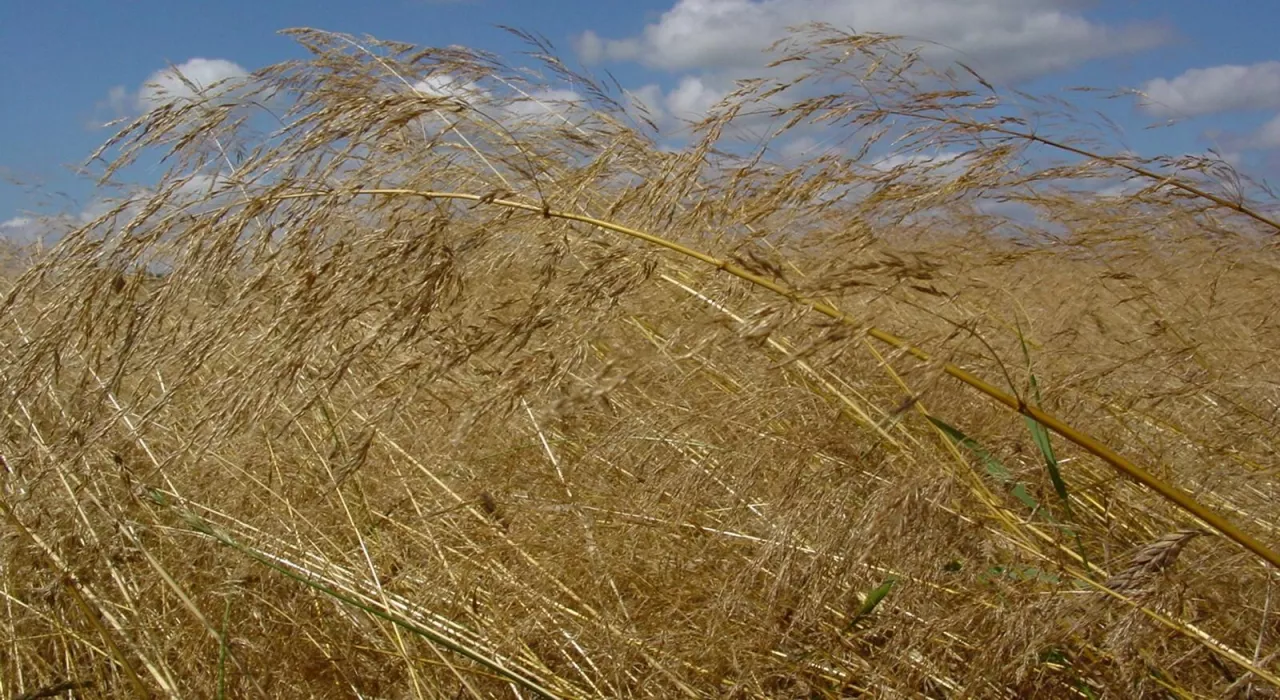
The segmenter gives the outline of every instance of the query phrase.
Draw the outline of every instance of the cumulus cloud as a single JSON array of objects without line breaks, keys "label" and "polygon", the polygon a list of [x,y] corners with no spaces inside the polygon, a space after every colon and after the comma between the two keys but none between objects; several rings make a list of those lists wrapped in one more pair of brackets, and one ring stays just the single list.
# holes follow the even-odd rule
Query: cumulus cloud
[{"label": "cumulus cloud", "polygon": [[505,105],[505,111],[511,119],[521,122],[550,126],[561,124],[582,112],[585,102],[583,96],[573,90],[565,89],[548,88],[536,91],[520,97]]},{"label": "cumulus cloud", "polygon": [[582,60],[589,64],[595,64],[605,60],[608,56],[604,40],[592,30],[587,30],[575,38],[573,43],[575,51]]},{"label": "cumulus cloud", "polygon": [[1262,126],[1259,130],[1255,139],[1258,146],[1262,148],[1280,148],[1280,115],[1277,115]]},{"label": "cumulus cloud", "polygon": [[677,118],[691,120],[700,120],[706,116],[716,104],[724,98],[728,91],[714,87],[706,79],[696,76],[685,76],[674,89],[667,94],[665,101],[668,112]]},{"label": "cumulus cloud", "polygon": [[31,217],[23,216],[17,216],[4,221],[0,223],[0,237],[6,238],[12,240],[30,240],[31,235],[35,232],[37,225],[36,220]]},{"label": "cumulus cloud", "polygon": [[229,92],[248,77],[248,71],[234,62],[223,59],[209,59],[196,57],[178,65],[157,71],[146,79],[136,95],[137,108],[145,112],[168,104],[189,100],[218,86],[218,92]]},{"label": "cumulus cloud", "polygon": [[[115,231],[144,211],[147,200],[158,193],[156,188],[137,187],[132,192],[117,196],[98,196],[85,203],[81,208],[46,216],[37,217],[21,215],[0,222],[0,238],[18,244],[40,243],[53,244],[72,231],[87,227],[100,236]],[[216,173],[193,173],[181,180],[171,191],[165,207],[182,208],[193,212],[211,208],[225,203],[234,192],[235,183],[226,176]]]},{"label": "cumulus cloud", "polygon": [[[99,128],[109,125],[112,121],[151,111],[164,105],[190,100],[202,92],[204,96],[232,100],[245,85],[250,73],[232,61],[220,59],[193,58],[183,63],[153,72],[136,90],[129,90],[125,85],[117,85],[110,88],[105,96],[96,103],[88,124],[89,128]],[[197,90],[192,89],[183,79],[190,82]]]},{"label": "cumulus cloud", "polygon": [[897,34],[945,45],[924,48],[924,53],[946,59],[961,59],[998,81],[1024,79],[1075,66],[1087,60],[1144,50],[1167,42],[1173,34],[1166,26],[1152,23],[1110,27],[1089,20],[1078,11],[1078,0],[791,0],[681,0],[637,36],[607,40],[590,31],[579,36],[576,45],[583,61],[637,61],[650,67],[672,71],[715,70],[731,72],[760,68],[763,49],[786,34],[786,27],[819,21],[859,31]]},{"label": "cumulus cloud", "polygon": [[1142,89],[1145,94],[1142,105],[1145,110],[1154,115],[1164,117],[1178,116],[1191,117],[1232,111],[1280,107],[1280,61],[1269,61],[1250,65],[1223,65],[1189,70],[1172,79],[1159,78],[1147,82]]},{"label": "cumulus cloud", "polygon": [[662,130],[676,125],[678,121],[698,122],[705,118],[730,91],[724,86],[725,81],[719,80],[714,76],[684,76],[666,92],[660,85],[650,83],[638,88],[627,90],[628,97]]},{"label": "cumulus cloud", "polygon": [[812,162],[830,156],[846,158],[854,155],[848,148],[847,138],[840,138],[840,134],[822,134],[821,132],[799,133],[793,132],[769,144],[773,156],[780,164],[790,167]]},{"label": "cumulus cloud", "polygon": [[35,217],[27,216],[16,216],[7,220],[0,222],[0,239],[19,245],[26,245],[35,243],[50,244],[74,228],[76,224],[72,218],[65,216]]},{"label": "cumulus cloud", "polygon": [[110,88],[106,97],[98,101],[94,109],[93,116],[89,125],[91,128],[101,126],[112,121],[126,117],[131,113],[134,100],[130,95],[128,89],[123,85],[118,85]]},{"label": "cumulus cloud", "polygon": [[[457,100],[472,108],[480,110],[510,127],[518,124],[538,126],[555,126],[584,113],[585,98],[574,90],[559,88],[544,88],[529,92],[512,91],[502,99],[494,99],[494,94],[476,83],[447,74],[436,74],[412,84],[413,90],[423,95]],[[423,124],[430,132],[441,126],[427,119]]]},{"label": "cumulus cloud", "polygon": [[894,153],[873,160],[868,164],[874,169],[885,172],[903,171],[919,176],[923,175],[946,178],[956,177],[966,171],[973,164],[973,157],[970,153],[946,151],[935,154],[921,153]]},{"label": "cumulus cloud", "polygon": [[412,87],[416,91],[429,97],[454,98],[468,101],[487,98],[488,94],[475,83],[449,74],[440,73],[431,75],[414,83]]},{"label": "cumulus cloud", "polygon": [[780,145],[777,150],[784,163],[795,163],[810,159],[818,158],[831,150],[826,147],[816,138],[806,135],[802,135],[791,139]]},{"label": "cumulus cloud", "polygon": [[639,88],[627,91],[630,97],[655,124],[661,125],[668,119],[664,106],[665,98],[661,87],[655,84],[648,84]]}]

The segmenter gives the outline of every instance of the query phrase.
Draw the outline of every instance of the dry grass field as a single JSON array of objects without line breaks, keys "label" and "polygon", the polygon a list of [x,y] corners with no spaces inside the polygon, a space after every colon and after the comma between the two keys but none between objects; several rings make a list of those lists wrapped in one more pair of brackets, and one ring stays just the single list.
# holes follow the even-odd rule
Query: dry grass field
[{"label": "dry grass field", "polygon": [[[46,250],[7,249],[1,294],[0,691],[5,697],[726,698],[1262,698],[1280,689],[1280,303],[1280,227],[1269,191],[1209,157],[1138,158],[1095,116],[1058,99],[1003,90],[962,69],[932,70],[885,38],[810,26],[780,46],[767,77],[743,84],[675,148],[615,86],[576,75],[528,36],[540,74],[464,48],[426,49],[311,30],[291,31],[311,58],[262,70],[250,82],[158,108],[122,129],[90,162],[105,181],[143,165],[164,176]],[[802,139],[818,146],[802,157],[779,146]]]}]

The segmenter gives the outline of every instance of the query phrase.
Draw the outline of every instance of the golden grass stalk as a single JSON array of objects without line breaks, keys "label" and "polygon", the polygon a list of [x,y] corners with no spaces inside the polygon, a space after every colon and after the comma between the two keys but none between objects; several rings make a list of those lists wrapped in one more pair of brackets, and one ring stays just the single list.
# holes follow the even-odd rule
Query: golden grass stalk
[{"label": "golden grass stalk", "polygon": [[[1225,517],[1200,503],[1183,490],[1140,467],[1094,437],[1012,394],[1003,390],[950,362],[941,365],[944,372],[1009,408],[1045,426],[1104,460],[1122,474],[1133,479],[1209,525],[1280,570],[1280,555],[1241,529]],[[932,356],[902,338],[878,328],[865,326],[852,317],[827,303],[806,298],[794,290],[742,267],[661,237],[618,224],[589,216],[553,210],[549,208],[500,198],[465,193],[382,189],[356,189],[346,195],[405,196],[427,199],[458,199],[538,213],[545,218],[554,218],[580,222],[635,238],[697,260],[862,331],[868,336],[904,351],[921,362],[933,362]],[[325,192],[290,193],[275,194],[274,199],[319,198],[333,195]]]}]

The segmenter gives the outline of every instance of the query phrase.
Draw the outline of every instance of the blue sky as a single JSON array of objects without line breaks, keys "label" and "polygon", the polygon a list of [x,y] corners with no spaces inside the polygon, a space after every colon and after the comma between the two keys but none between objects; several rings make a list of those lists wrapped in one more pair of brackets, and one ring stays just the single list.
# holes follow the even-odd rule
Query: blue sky
[{"label": "blue sky", "polygon": [[[462,44],[507,55],[524,47],[494,25],[507,24],[545,34],[564,57],[613,72],[622,83],[669,114],[695,114],[736,78],[763,60],[756,48],[772,41],[786,24],[807,19],[827,20],[853,29],[907,34],[957,48],[986,74],[1034,91],[1055,91],[1071,85],[1147,88],[1162,104],[1142,109],[1129,102],[1098,102],[1125,130],[1127,144],[1145,155],[1195,153],[1214,147],[1249,171],[1271,176],[1280,160],[1280,50],[1273,40],[1280,2],[1258,0],[1216,4],[1189,0],[1091,2],[1087,0],[640,0],[629,2],[566,0],[375,0],[363,3],[332,0],[224,0],[218,3],[96,1],[79,3],[7,2],[0,13],[0,174],[25,184],[0,183],[0,234],[17,231],[31,214],[74,213],[90,206],[95,196],[90,184],[69,171],[110,134],[94,126],[120,111],[137,112],[143,83],[168,65],[206,58],[205,66],[254,69],[303,55],[292,40],[276,33],[283,28],[307,26],[427,45]],[[1172,129],[1144,130],[1145,125],[1179,115],[1188,118]],[[1074,93],[1066,96],[1076,102],[1094,99]]]}]

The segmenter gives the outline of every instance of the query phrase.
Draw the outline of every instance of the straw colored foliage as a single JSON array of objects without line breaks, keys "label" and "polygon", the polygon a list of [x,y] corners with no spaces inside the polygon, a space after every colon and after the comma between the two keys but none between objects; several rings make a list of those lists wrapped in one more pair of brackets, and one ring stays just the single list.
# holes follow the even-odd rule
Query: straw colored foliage
[{"label": "straw colored foliage", "polygon": [[[3,277],[0,587],[0,691],[8,698],[73,691],[80,697],[1185,697],[1264,696],[1280,675],[1275,569],[1265,558],[1279,545],[1280,259],[1270,193],[1211,158],[1141,159],[1070,103],[996,88],[961,68],[929,68],[889,38],[807,27],[774,49],[778,63],[725,99],[704,122],[661,134],[625,93],[572,72],[532,35],[533,66],[459,48],[427,49],[305,29],[290,34],[312,52],[307,60],[266,68],[232,91],[158,107],[122,129],[92,160],[106,184],[161,162],[165,177],[46,250],[9,250]],[[1145,486],[1034,415],[1053,417],[1147,470]],[[1147,487],[1166,483],[1245,535],[1239,538]],[[778,155],[797,136],[824,145],[804,163]],[[959,369],[1006,394],[1017,411],[957,378]]]}]

